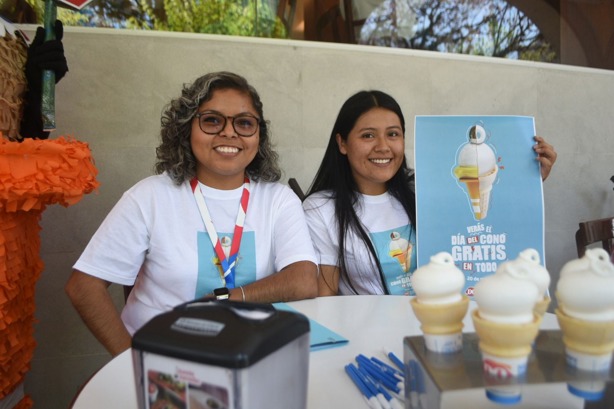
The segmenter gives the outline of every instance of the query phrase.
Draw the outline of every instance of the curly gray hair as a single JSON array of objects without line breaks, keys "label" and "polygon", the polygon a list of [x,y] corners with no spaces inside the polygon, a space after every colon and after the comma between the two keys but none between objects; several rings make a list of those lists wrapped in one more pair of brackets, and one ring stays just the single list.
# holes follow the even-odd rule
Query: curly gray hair
[{"label": "curly gray hair", "polygon": [[157,160],[155,166],[155,173],[160,174],[166,171],[173,181],[178,185],[195,177],[196,167],[196,159],[192,151],[190,142],[191,132],[191,123],[202,103],[210,100],[215,90],[232,89],[243,92],[251,98],[253,105],[261,119],[259,137],[260,137],[257,155],[246,168],[247,175],[253,180],[271,182],[278,181],[281,177],[281,171],[278,164],[278,154],[273,150],[269,135],[268,124],[263,115],[263,105],[255,88],[248,83],[246,79],[236,74],[228,72],[214,72],[202,76],[190,84],[184,85],[181,96],[172,100],[164,109],[161,119],[161,143],[156,150]]}]

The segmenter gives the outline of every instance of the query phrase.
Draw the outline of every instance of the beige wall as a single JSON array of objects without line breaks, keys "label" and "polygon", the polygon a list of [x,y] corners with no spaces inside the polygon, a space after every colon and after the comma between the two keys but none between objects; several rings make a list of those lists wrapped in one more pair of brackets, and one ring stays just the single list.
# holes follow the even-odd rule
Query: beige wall
[{"label": "beige wall", "polygon": [[[614,93],[614,72],[475,57],[347,45],[195,35],[74,28],[66,29],[64,42],[70,70],[57,87],[57,130],[52,136],[71,135],[90,144],[102,184],[98,193],[67,209],[56,205],[45,210],[42,222],[42,256],[46,267],[37,287],[37,350],[25,387],[35,400],[35,408],[65,409],[81,384],[109,358],[81,322],[62,291],[73,264],[97,227],[124,190],[152,171],[162,106],[178,94],[182,85],[211,70],[231,70],[246,76],[261,93],[285,173],[284,181],[294,176],[306,190],[326,147],[329,132],[341,103],[357,90],[377,88],[393,94],[401,104],[408,122],[407,155],[413,165],[413,117],[418,114],[535,115],[537,131],[555,145],[560,157],[545,187],[547,265],[555,281],[562,264],[576,256],[574,236],[578,221],[614,215],[614,194],[609,177],[613,174],[614,152],[612,148],[614,121],[610,98]],[[121,288],[111,289],[121,306]]]}]

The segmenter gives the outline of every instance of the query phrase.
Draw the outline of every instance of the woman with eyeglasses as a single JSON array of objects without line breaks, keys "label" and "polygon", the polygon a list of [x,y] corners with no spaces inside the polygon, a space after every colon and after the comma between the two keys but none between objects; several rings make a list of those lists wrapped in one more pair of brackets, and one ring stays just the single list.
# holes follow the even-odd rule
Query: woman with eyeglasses
[{"label": "woman with eyeglasses", "polygon": [[[161,142],[157,149],[156,175],[142,180],[125,193],[104,221],[74,266],[74,271],[66,286],[66,290],[74,305],[94,335],[114,355],[130,347],[130,336],[152,317],[181,303],[209,295],[222,299],[267,303],[312,298],[317,295],[317,261],[299,198],[286,186],[278,182],[281,174],[276,153],[272,150],[268,125],[263,116],[263,105],[257,92],[243,77],[227,72],[206,74],[182,90],[181,96],[171,101],[162,115]],[[111,283],[134,286],[120,316],[113,305],[107,289]]]},{"label": "woman with eyeglasses", "polygon": [[[303,204],[314,245],[320,258],[318,285],[319,296],[362,294],[383,294],[414,295],[408,282],[416,266],[416,217],[413,170],[408,167],[405,156],[405,125],[403,113],[395,99],[382,91],[361,91],[349,98],[342,106],[333,127],[323,160]],[[541,164],[542,178],[546,179],[556,158],[555,150],[540,137],[535,137],[537,143],[534,148]],[[385,256],[378,252],[374,243],[386,244]]]}]

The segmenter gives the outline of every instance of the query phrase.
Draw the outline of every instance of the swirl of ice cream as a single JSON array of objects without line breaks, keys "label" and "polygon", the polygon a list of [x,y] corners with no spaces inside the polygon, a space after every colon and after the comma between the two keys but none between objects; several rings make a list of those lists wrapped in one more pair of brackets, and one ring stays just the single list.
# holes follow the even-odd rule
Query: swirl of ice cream
[{"label": "swirl of ice cream", "polygon": [[536,302],[544,296],[539,293],[538,287],[530,278],[530,270],[521,268],[524,261],[513,260],[502,263],[494,274],[480,280],[475,287],[474,298],[477,304],[480,317],[486,320],[502,323],[528,323],[534,320],[533,312]]},{"label": "swirl of ice cream", "polygon": [[446,252],[441,252],[431,256],[429,263],[417,269],[411,277],[411,282],[416,294],[417,302],[427,304],[446,304],[460,301],[462,297],[461,291],[465,283],[465,277],[462,271],[455,266],[452,255]]},{"label": "swirl of ice cream", "polygon": [[491,147],[485,143],[487,136],[485,129],[481,125],[476,125],[470,128],[468,137],[469,143],[465,144],[458,154],[458,166],[454,171],[458,178],[469,177],[476,178],[485,176],[491,174],[497,170],[496,156]]},{"label": "swirl of ice cream", "polygon": [[511,274],[520,279],[525,279],[531,281],[537,286],[538,292],[538,301],[542,299],[545,295],[550,283],[550,275],[547,269],[540,264],[540,256],[537,250],[530,248],[522,251],[516,259],[510,262],[509,270]]},{"label": "swirl of ice cream", "polygon": [[585,254],[582,258],[569,261],[562,268],[556,290],[559,307],[563,312],[572,317],[589,321],[609,321],[614,320],[614,267],[607,252],[599,247],[595,249],[587,249]]}]

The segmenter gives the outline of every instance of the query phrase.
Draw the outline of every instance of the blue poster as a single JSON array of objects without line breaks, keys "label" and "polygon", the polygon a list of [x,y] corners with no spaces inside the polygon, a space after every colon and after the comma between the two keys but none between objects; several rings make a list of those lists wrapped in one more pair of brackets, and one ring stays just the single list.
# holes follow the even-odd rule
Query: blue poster
[{"label": "blue poster", "polygon": [[417,267],[428,263],[432,255],[442,251],[452,254],[456,265],[466,276],[465,294],[472,296],[474,287],[480,279],[494,273],[501,262],[517,258],[522,249],[533,248],[539,252],[542,265],[544,264],[544,218],[542,181],[536,154],[533,150],[535,130],[534,118],[517,116],[417,116],[415,124],[415,154],[417,217]]}]

